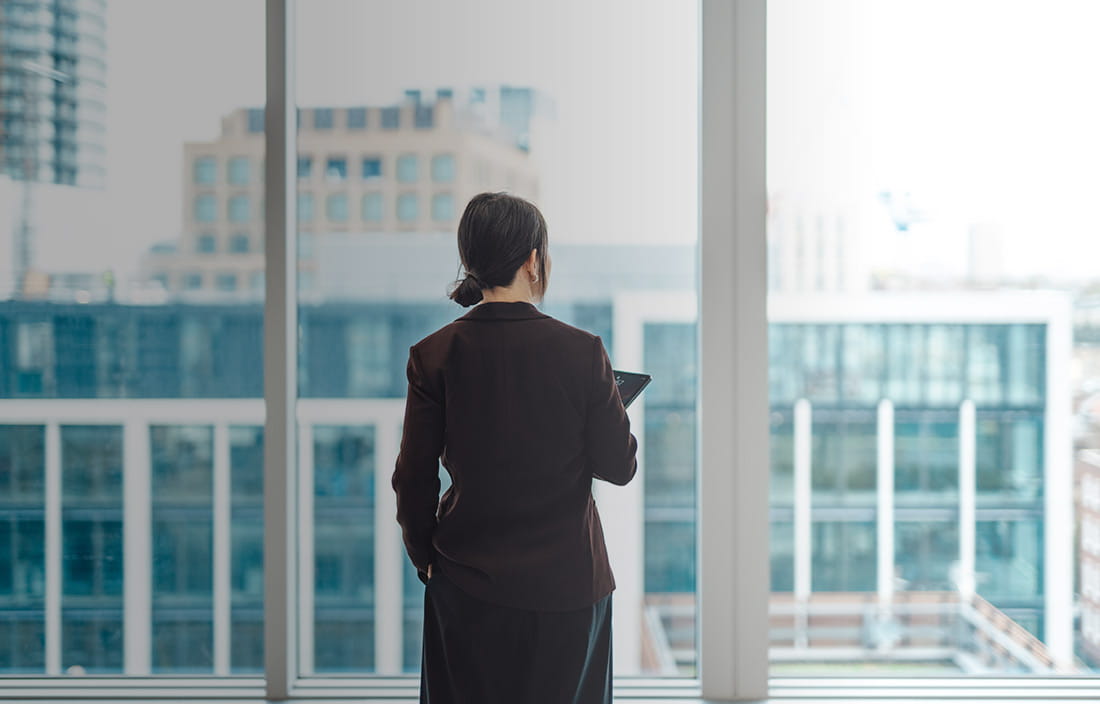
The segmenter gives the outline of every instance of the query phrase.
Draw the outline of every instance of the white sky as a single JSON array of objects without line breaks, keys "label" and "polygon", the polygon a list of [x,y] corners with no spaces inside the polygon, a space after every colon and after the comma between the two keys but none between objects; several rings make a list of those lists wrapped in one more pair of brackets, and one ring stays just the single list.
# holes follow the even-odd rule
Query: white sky
[{"label": "white sky", "polygon": [[[696,233],[697,4],[688,0],[469,0],[300,0],[298,83],[300,105],[392,102],[407,88],[500,82],[537,86],[553,96],[558,109],[556,143],[545,151],[544,204],[554,241],[692,241]],[[1008,238],[1006,261],[1014,271],[1089,276],[1100,257],[1100,236],[1092,210],[1100,185],[1100,99],[1093,73],[1100,64],[1100,0],[923,0],[774,0],[773,21],[807,22],[820,11],[847,4],[853,12],[822,26],[824,46],[850,43],[857,166],[868,189],[912,190],[914,198],[947,220],[999,220]],[[223,113],[263,102],[263,3],[259,0],[111,0],[109,4],[109,182],[105,217],[95,218],[97,233],[42,240],[43,258],[77,259],[89,266],[135,260],[150,242],[175,239],[181,218],[182,141],[215,138]],[[769,143],[822,116],[771,116]]]}]

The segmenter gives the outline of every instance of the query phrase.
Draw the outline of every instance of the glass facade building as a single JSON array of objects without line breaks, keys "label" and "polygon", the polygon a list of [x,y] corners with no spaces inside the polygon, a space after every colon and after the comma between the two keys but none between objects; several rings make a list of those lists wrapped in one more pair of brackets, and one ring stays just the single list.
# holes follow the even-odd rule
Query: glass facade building
[{"label": "glass facade building", "polygon": [[[0,304],[0,448],[0,669],[6,672],[43,672],[48,573],[60,568],[61,663],[88,672],[123,672],[125,640],[136,628],[149,629],[151,673],[256,673],[262,666],[263,544],[262,503],[262,309],[257,305],[75,305],[11,302]],[[1044,580],[1043,446],[1047,432],[1047,325],[1040,322],[820,322],[779,316],[770,324],[772,597],[873,598],[889,566],[893,592],[920,595],[958,592],[963,582],[960,541],[971,535],[975,592],[1041,640],[1046,612]],[[451,303],[331,303],[301,306],[299,469],[310,484],[300,556],[306,580],[303,669],[315,673],[417,671],[423,588],[397,547],[378,543],[392,519],[388,506],[389,457],[399,436],[408,345],[461,314]],[[659,640],[680,672],[692,671],[696,574],[696,326],[690,304],[673,316],[643,297],[634,303],[594,299],[546,303],[546,312],[601,336],[618,366],[642,368],[656,378],[634,413],[642,445],[643,502],[638,516],[605,520],[613,533],[639,526],[639,555],[615,563],[625,578],[636,565],[643,583],[647,640]],[[961,508],[960,437],[973,434],[975,508],[965,516]],[[890,435],[893,492],[886,509],[880,487],[883,437]],[[60,521],[61,554],[51,557],[42,547],[50,521]],[[796,642],[798,628],[773,627],[773,646],[781,650]],[[51,462],[59,462],[60,501],[47,500]],[[131,546],[140,526],[148,526],[148,553]],[[885,562],[880,544],[886,519],[894,548]],[[797,656],[812,659],[825,648],[812,640]],[[147,608],[128,603],[133,590],[147,594]],[[798,540],[800,515],[808,520],[810,541]],[[808,459],[808,485],[799,489],[799,475]],[[147,564],[126,558],[151,554]]]}]

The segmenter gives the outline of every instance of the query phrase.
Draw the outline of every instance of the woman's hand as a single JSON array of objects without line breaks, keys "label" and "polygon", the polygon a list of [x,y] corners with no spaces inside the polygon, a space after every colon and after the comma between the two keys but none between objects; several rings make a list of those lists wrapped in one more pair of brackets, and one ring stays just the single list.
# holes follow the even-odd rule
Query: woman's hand
[{"label": "woman's hand", "polygon": [[432,569],[433,565],[429,564],[427,570],[427,575],[429,580],[431,579],[432,573]]}]

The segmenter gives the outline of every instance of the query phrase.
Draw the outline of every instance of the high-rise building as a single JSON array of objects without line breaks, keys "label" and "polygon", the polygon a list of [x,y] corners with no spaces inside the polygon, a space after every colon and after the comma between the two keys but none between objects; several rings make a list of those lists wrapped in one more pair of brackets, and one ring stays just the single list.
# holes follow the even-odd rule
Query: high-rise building
[{"label": "high-rise building", "polygon": [[[299,110],[298,161],[299,292],[308,298],[318,289],[316,256],[325,238],[342,233],[383,233],[454,232],[464,204],[475,194],[495,186],[534,200],[540,195],[537,170],[529,158],[529,130],[538,95],[533,89],[498,87],[494,90],[473,89],[459,93],[441,88],[431,103],[417,90],[407,90],[403,103],[389,106],[314,107]],[[176,246],[151,250],[144,263],[148,277],[159,281],[172,297],[185,300],[255,300],[263,291],[262,199],[264,114],[261,109],[239,109],[223,119],[221,134],[213,141],[185,144],[183,232]]]},{"label": "high-rise building", "polygon": [[101,187],[105,181],[106,65],[106,0],[0,0],[0,170],[16,179],[70,185]]},{"label": "high-rise building", "polygon": [[18,297],[44,297],[50,287],[49,278],[36,266],[36,232],[41,209],[35,205],[35,184],[55,184],[61,186],[101,187],[105,185],[106,61],[106,0],[0,0],[0,176],[7,176],[20,184],[16,221],[0,235],[11,258],[11,269],[0,273],[0,296],[11,291]]}]

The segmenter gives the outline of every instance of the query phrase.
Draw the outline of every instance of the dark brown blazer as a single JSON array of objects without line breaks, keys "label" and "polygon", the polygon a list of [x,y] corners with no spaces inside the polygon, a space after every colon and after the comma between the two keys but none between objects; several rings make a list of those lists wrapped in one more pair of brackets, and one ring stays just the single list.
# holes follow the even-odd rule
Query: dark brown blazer
[{"label": "dark brown blazer", "polygon": [[[617,389],[608,356],[599,337],[560,322],[525,302],[486,302],[411,347],[407,370],[409,384],[402,441],[392,480],[406,550],[423,579],[429,563],[469,595],[501,606],[559,612],[588,607],[615,589],[601,524],[591,491],[593,477],[623,486],[635,475],[637,443]],[[452,486],[439,501],[439,460],[452,477]]]}]

